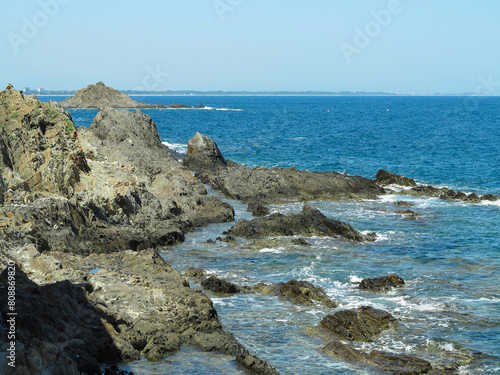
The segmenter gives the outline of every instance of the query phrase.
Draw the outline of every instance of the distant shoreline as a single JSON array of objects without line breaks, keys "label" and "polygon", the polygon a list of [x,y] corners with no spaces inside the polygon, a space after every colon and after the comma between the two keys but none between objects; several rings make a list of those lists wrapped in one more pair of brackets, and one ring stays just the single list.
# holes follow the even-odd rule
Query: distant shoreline
[{"label": "distant shoreline", "polygon": [[[169,94],[165,93],[159,94],[130,94],[126,93],[130,96],[153,96],[164,97],[173,96],[177,97],[181,96],[190,97],[201,97],[199,96],[207,97],[211,96],[215,97],[222,96],[232,97],[257,96],[268,96],[277,97],[292,96],[325,97],[499,97],[500,95],[486,95],[464,94],[303,94],[299,93],[295,94],[253,94],[249,93],[243,94],[228,93],[214,94],[204,94],[200,93],[194,94]],[[47,96],[56,97],[70,97],[75,95],[69,94],[40,94],[34,93],[38,97],[43,97]],[[31,93],[26,95],[32,95]]]}]

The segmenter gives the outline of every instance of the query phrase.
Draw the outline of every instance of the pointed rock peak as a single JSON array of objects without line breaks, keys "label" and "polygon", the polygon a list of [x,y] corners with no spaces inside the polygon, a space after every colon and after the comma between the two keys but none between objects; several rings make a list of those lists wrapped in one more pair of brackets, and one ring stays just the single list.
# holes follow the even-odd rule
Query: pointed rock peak
[{"label": "pointed rock peak", "polygon": [[105,87],[106,85],[101,81],[100,81],[96,83],[96,86],[100,86]]}]

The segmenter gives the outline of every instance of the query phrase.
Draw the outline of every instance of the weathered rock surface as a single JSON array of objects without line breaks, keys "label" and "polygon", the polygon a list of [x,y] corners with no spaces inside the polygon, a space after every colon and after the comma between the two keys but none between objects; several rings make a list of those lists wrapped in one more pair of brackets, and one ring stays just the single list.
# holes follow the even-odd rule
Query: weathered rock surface
[{"label": "weathered rock surface", "polygon": [[375,181],[379,184],[384,185],[392,185],[390,184],[405,186],[417,186],[416,182],[413,179],[409,178],[389,172],[382,169],[377,172]]},{"label": "weathered rock surface", "polygon": [[3,203],[0,207],[0,235],[15,244],[34,243],[41,252],[50,249],[88,254],[94,252],[107,252],[122,249],[144,249],[152,246],[176,243],[183,240],[184,233],[198,226],[213,222],[232,221],[235,212],[228,204],[207,195],[205,189],[189,171],[173,158],[162,144],[155,125],[149,117],[139,112],[119,111],[107,108],[100,110],[90,129],[84,128],[75,129],[70,114],[54,103],[42,103],[34,97],[24,97],[14,89],[0,92],[0,142],[2,146],[0,194]]},{"label": "weathered rock surface", "polygon": [[[39,253],[32,244],[12,250],[2,247],[2,270],[4,265],[4,259],[13,259],[24,266],[16,274],[17,341],[26,348],[36,339],[42,341],[36,347],[59,347],[61,352],[47,351],[39,355],[47,368],[64,362],[69,370],[76,366],[80,372],[99,373],[97,365],[101,362],[120,362],[138,359],[141,352],[150,360],[158,360],[168,353],[176,351],[183,345],[191,345],[207,351],[215,351],[234,356],[239,363],[258,373],[276,374],[275,370],[269,365],[248,352],[231,334],[223,330],[210,299],[198,290],[191,289],[185,278],[169,266],[155,250],[125,251],[106,254],[92,254],[86,257],[58,252]],[[1,275],[0,299],[7,299],[7,269]],[[1,304],[2,314],[6,314],[7,305]]]},{"label": "weathered rock surface", "polygon": [[[65,108],[98,108],[102,107],[121,108],[135,108],[139,109],[150,108],[192,108],[191,106],[178,104],[166,105],[152,104],[148,104],[131,99],[128,95],[105,85],[103,82],[99,82],[94,85],[90,85],[85,88],[78,90],[75,95],[60,102],[61,106]],[[202,108],[205,106],[201,106],[197,108]]]},{"label": "weathered rock surface", "polygon": [[391,314],[385,311],[373,308],[369,306],[363,306],[355,310],[345,310],[339,311],[331,315],[327,315],[321,322],[321,327],[325,328],[327,332],[338,340],[365,341],[369,341],[375,336],[379,334],[383,331],[395,325],[396,320]]},{"label": "weathered rock surface", "polygon": [[394,288],[403,287],[405,284],[404,280],[399,276],[391,274],[387,276],[378,277],[374,278],[367,278],[362,280],[359,286],[362,289],[368,289],[374,291],[388,291]]},{"label": "weathered rock surface", "polygon": [[192,140],[197,146],[196,150],[191,160],[189,151],[185,164],[202,182],[210,184],[213,188],[220,191],[230,197],[251,203],[263,205],[304,200],[327,200],[373,198],[384,193],[384,189],[373,181],[359,176],[348,176],[335,172],[314,172],[300,171],[292,167],[287,169],[274,168],[270,169],[260,167],[250,168],[225,160],[225,165],[221,161],[222,155],[214,141],[205,136],[197,134]]},{"label": "weathered rock surface", "polygon": [[[205,189],[191,173],[171,156],[162,144],[155,126],[149,117],[138,112],[118,111],[107,108],[100,110],[91,128],[75,128],[70,114],[54,103],[42,103],[35,97],[24,97],[16,90],[0,91],[0,189],[2,200],[0,207],[0,299],[7,300],[7,259],[14,261],[19,269],[16,275],[16,300],[19,320],[17,338],[21,367],[29,373],[98,373],[98,363],[137,360],[141,351],[149,360],[157,360],[185,344],[234,356],[238,362],[252,372],[275,374],[273,367],[248,352],[231,334],[223,330],[211,301],[205,294],[190,288],[187,280],[165,263],[153,247],[182,241],[185,232],[199,225],[234,219],[232,207],[213,197],[207,197]],[[7,335],[1,334],[0,347],[4,348]],[[7,312],[7,304],[0,304],[3,317]],[[0,330],[4,334],[6,328],[2,320]]]},{"label": "weathered rock surface", "polygon": [[306,281],[291,280],[285,283],[265,284],[258,284],[252,287],[252,289],[267,295],[271,295],[278,296],[283,299],[293,303],[307,306],[311,306],[317,303],[324,305],[324,306],[334,308],[338,306],[336,302],[330,299],[323,289],[312,284]]},{"label": "weathered rock surface", "polygon": [[268,216],[251,220],[241,219],[227,232],[231,235],[248,238],[256,238],[276,236],[292,236],[296,235],[305,236],[319,236],[342,237],[356,242],[361,241],[372,240],[372,238],[363,235],[348,224],[338,220],[330,219],[325,216],[318,210],[313,208],[306,204],[301,213],[286,216],[278,213]]}]

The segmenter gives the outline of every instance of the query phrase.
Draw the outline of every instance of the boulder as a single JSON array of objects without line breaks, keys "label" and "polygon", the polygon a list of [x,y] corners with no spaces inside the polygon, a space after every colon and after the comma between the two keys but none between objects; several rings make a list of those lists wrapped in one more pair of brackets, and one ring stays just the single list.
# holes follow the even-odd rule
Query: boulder
[{"label": "boulder", "polygon": [[306,281],[291,280],[285,283],[277,283],[269,285],[267,284],[258,284],[251,288],[264,294],[278,296],[285,300],[299,305],[312,306],[316,303],[319,303],[327,307],[334,308],[338,306],[336,302],[331,300],[322,288],[314,286],[314,285]]},{"label": "boulder", "polygon": [[197,176],[203,183],[212,183],[215,175],[219,168],[224,168],[227,166],[227,162],[222,155],[216,143],[210,138],[198,132],[188,142],[188,149],[186,158],[184,158],[183,163],[187,168],[196,172]]},{"label": "boulder", "polygon": [[332,315],[327,315],[321,322],[321,327],[327,330],[327,333],[339,340],[364,341],[369,341],[375,336],[394,325],[396,320],[390,313],[382,310],[375,309],[369,306],[363,306],[355,310],[346,310],[338,311]]},{"label": "boulder", "polygon": [[376,175],[376,182],[381,185],[392,185],[390,184],[405,186],[417,186],[416,182],[412,179],[386,171],[387,170],[380,169]]},{"label": "boulder", "polygon": [[321,236],[340,237],[357,242],[362,241],[372,240],[372,238],[363,235],[348,224],[338,220],[330,219],[323,215],[320,211],[305,204],[301,213],[286,216],[278,213],[268,216],[251,220],[241,219],[227,232],[231,235],[248,238],[257,238],[277,236],[292,236],[296,235],[305,236]]},{"label": "boulder", "polygon": [[360,289],[368,289],[374,291],[388,291],[394,288],[403,287],[405,284],[404,280],[400,277],[391,273],[390,275],[386,276],[379,277],[373,278],[367,278],[362,280],[359,286]]}]

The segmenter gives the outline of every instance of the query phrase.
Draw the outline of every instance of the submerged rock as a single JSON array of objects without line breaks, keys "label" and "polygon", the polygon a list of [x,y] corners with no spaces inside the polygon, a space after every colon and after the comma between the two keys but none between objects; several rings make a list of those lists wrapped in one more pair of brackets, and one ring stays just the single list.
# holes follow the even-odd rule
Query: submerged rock
[{"label": "submerged rock", "polygon": [[422,215],[411,210],[406,210],[402,211],[394,211],[397,213],[402,214],[403,218],[407,220],[416,220],[422,217]]},{"label": "submerged rock", "polygon": [[388,291],[393,288],[402,287],[405,285],[403,278],[393,274],[389,274],[391,275],[379,277],[363,279],[358,287],[361,289],[368,289],[374,291]]},{"label": "submerged rock", "polygon": [[375,309],[369,306],[363,306],[355,310],[346,310],[338,311],[332,315],[326,316],[321,322],[321,327],[325,328],[327,332],[335,337],[339,340],[366,341],[370,341],[375,336],[394,325],[396,321],[394,317],[386,311]]},{"label": "submerged rock", "polygon": [[429,373],[432,369],[431,364],[427,361],[411,355],[393,353],[375,350],[372,351],[368,354],[355,349],[348,345],[339,341],[333,341],[324,347],[322,351],[337,358],[353,364],[372,367],[380,371],[387,372],[393,374],[424,374]]},{"label": "submerged rock", "polygon": [[322,288],[314,286],[314,285],[306,281],[291,280],[285,283],[277,283],[269,285],[265,284],[257,284],[251,289],[253,289],[267,295],[271,295],[278,296],[290,302],[301,305],[312,306],[316,302],[328,307],[334,308],[338,306],[336,302],[331,300]]},{"label": "submerged rock", "polygon": [[318,210],[313,208],[306,204],[301,213],[286,216],[278,213],[261,218],[257,218],[250,221],[241,218],[228,232],[230,235],[249,238],[256,238],[278,236],[292,236],[296,235],[305,236],[319,236],[342,237],[356,242],[370,240],[374,239],[363,235],[348,224],[338,220],[330,219],[325,216]]}]

